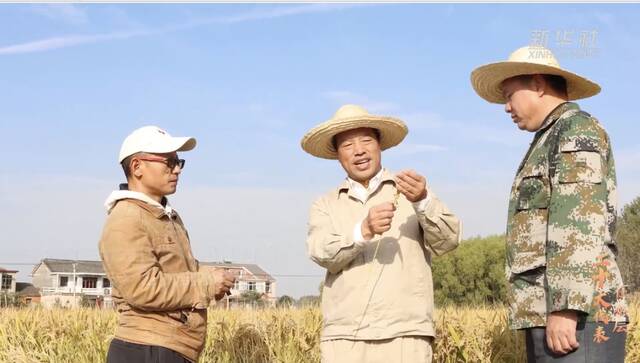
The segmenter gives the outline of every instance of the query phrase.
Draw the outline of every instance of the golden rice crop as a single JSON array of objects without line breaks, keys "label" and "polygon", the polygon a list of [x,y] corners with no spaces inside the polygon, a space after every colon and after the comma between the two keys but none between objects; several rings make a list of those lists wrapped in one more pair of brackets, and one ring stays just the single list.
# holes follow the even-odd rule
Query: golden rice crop
[{"label": "golden rice crop", "polygon": [[[321,326],[321,314],[317,308],[292,309],[242,310],[210,310],[207,343],[200,362],[240,363],[245,362],[319,362],[319,337]],[[83,363],[103,362],[117,322],[117,314],[110,310],[95,310],[90,308],[45,310],[37,308],[23,309],[0,309],[0,362],[21,363],[49,362],[54,363]],[[517,334],[507,328],[507,317],[505,308],[488,306],[475,308],[450,307],[436,310],[436,327],[437,335],[434,362],[441,363],[476,362],[524,362],[524,340],[521,334]],[[627,362],[640,362],[640,335],[637,322],[640,300],[634,298],[631,307],[631,323],[627,343]]]}]

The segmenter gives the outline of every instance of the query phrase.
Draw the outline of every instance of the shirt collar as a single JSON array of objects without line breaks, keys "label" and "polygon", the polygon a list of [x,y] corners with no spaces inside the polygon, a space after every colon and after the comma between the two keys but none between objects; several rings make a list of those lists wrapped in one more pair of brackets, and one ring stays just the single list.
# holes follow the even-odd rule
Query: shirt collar
[{"label": "shirt collar", "polygon": [[383,183],[389,181],[395,184],[395,181],[392,173],[391,173],[383,167],[369,182],[368,189],[358,182],[348,177],[347,176],[337,189],[337,193],[336,196],[339,197],[340,192],[347,191],[348,195],[360,200],[364,203],[370,195],[374,194],[380,187]]},{"label": "shirt collar", "polygon": [[346,177],[350,187],[350,188],[361,189],[362,189],[370,193],[371,192],[375,191],[380,184],[384,170],[384,168],[380,168],[382,169],[369,181],[368,187],[363,187],[365,186],[349,177]]}]

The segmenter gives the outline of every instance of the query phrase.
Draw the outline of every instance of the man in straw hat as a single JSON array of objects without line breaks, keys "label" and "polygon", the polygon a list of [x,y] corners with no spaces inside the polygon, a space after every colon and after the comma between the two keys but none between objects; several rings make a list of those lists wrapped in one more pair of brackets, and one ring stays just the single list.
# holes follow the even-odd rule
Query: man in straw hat
[{"label": "man in straw hat", "polygon": [[301,141],[302,148],[313,156],[338,160],[348,176],[339,186],[315,201],[310,211],[307,245],[311,259],[327,270],[322,297],[323,328],[321,338],[322,362],[431,362],[433,338],[435,331],[433,324],[433,294],[431,264],[431,254],[439,255],[457,247],[461,234],[459,221],[426,185],[425,178],[412,170],[402,171],[394,175],[381,167],[381,151],[399,144],[408,132],[404,122],[395,118],[370,115],[362,107],[347,104],[338,110],[334,117],[309,131]]},{"label": "man in straw hat", "polygon": [[108,351],[107,363],[139,362],[174,363],[196,362],[205,344],[207,309],[210,302],[223,297],[234,283],[234,277],[228,272],[200,265],[193,257],[187,232],[180,217],[167,201],[167,195],[175,193],[179,177],[185,165],[185,160],[178,158],[177,151],[188,151],[195,147],[196,139],[188,137],[173,137],[159,127],[147,126],[135,130],[124,140],[118,157],[128,182],[109,196],[105,204],[109,213],[99,245],[100,253],[106,273],[113,284],[112,295],[119,313],[118,326]]},{"label": "man in straw hat", "polygon": [[525,329],[528,362],[624,362],[627,315],[623,281],[616,260],[617,248],[613,238],[616,218],[616,178],[610,140],[603,128],[597,120],[570,101],[596,95],[601,89],[596,83],[562,68],[549,50],[541,47],[523,47],[512,53],[508,60],[478,67],[471,73],[471,82],[478,95],[492,103],[505,104],[505,110],[520,129],[535,133],[532,143],[517,171],[510,195],[506,236],[507,250],[506,272],[510,287],[510,324],[513,329]]}]

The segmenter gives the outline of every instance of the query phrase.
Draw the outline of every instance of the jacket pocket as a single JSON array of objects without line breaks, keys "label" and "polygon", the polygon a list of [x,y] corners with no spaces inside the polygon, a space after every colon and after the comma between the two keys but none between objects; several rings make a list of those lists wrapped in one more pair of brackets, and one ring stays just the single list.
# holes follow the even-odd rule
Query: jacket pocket
[{"label": "jacket pocket", "polygon": [[510,265],[511,279],[513,275],[537,269],[546,265],[546,250],[548,209],[550,201],[550,187],[540,170],[534,170],[523,176],[518,187],[516,211],[511,222],[510,233],[507,246]]},{"label": "jacket pocket", "polygon": [[588,143],[582,142],[578,139],[570,139],[560,144],[560,152],[556,174],[557,173],[559,183],[574,183],[578,182],[597,183],[602,183],[602,161],[601,156],[596,148]]},{"label": "jacket pocket", "polygon": [[517,210],[525,210],[545,208],[549,206],[550,193],[549,186],[544,181],[542,175],[526,175],[521,181],[518,189]]},{"label": "jacket pocket", "polygon": [[207,316],[206,317],[207,309],[197,309],[186,312],[187,316],[187,324],[190,329],[197,330],[206,330]]},{"label": "jacket pocket", "polygon": [[510,278],[510,282],[520,281],[524,282],[529,285],[538,285],[543,286],[540,282],[540,276],[545,273],[546,267],[544,266],[540,266],[530,269],[520,272],[512,274]]},{"label": "jacket pocket", "polygon": [[184,326],[186,323],[187,325],[188,317],[187,313],[181,310],[175,310],[177,311],[173,311],[165,312],[165,314],[175,326]]}]

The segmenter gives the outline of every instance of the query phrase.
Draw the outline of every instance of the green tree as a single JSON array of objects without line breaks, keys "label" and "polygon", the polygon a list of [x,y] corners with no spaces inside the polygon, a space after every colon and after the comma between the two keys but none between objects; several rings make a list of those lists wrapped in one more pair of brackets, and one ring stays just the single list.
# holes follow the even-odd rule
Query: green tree
[{"label": "green tree", "polygon": [[504,236],[491,236],[483,238],[473,238],[462,242],[457,249],[441,257],[434,257],[432,266],[433,274],[435,303],[440,306],[453,304],[460,305],[470,305],[504,303],[506,299],[506,280],[504,272],[505,258],[505,243]]},{"label": "green tree", "polygon": [[240,297],[240,301],[246,304],[248,304],[254,307],[264,307],[265,303],[263,299],[263,294],[259,293],[255,291],[246,291],[242,293]]},{"label": "green tree", "polygon": [[616,240],[619,250],[619,263],[624,282],[627,286],[630,292],[634,292],[640,290],[640,264],[637,263],[640,261],[640,197],[638,197],[630,203],[625,205],[618,220]]},{"label": "green tree", "polygon": [[295,302],[295,301],[292,297],[287,295],[282,295],[284,296],[279,297],[276,302],[276,307],[281,308],[288,308],[292,306]]},{"label": "green tree", "polygon": [[296,304],[300,307],[316,307],[320,305],[320,297],[315,295],[308,295],[300,297],[300,298]]},{"label": "green tree", "polygon": [[0,307],[19,307],[23,306],[23,304],[15,293],[11,293],[4,291],[0,293]]},{"label": "green tree", "polygon": [[95,307],[95,303],[94,303],[84,294],[83,293],[80,297],[79,302],[79,306],[82,307],[88,308],[91,307]]}]

